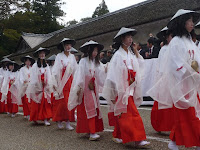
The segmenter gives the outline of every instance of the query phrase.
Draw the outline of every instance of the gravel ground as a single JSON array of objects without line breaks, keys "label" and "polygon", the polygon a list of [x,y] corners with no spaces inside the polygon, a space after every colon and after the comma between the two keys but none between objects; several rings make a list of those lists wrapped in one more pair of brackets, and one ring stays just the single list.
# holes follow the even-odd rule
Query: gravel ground
[{"label": "gravel ground", "polygon": [[[101,136],[100,140],[92,142],[88,140],[88,136],[85,134],[78,134],[74,131],[60,130],[57,129],[56,123],[51,122],[51,126],[44,126],[43,121],[39,125],[35,125],[23,118],[23,116],[19,114],[14,118],[12,118],[6,114],[0,114],[0,132],[1,136],[0,141],[0,150],[105,150],[103,149],[110,150],[124,150],[135,149],[132,143],[126,144],[117,144],[111,141],[112,137],[111,132],[113,128],[108,126],[107,111],[107,106],[101,106],[101,111],[103,116],[104,122],[105,132],[99,133]],[[157,150],[167,150],[167,147],[169,139],[169,133],[165,133],[159,134],[155,131],[153,129],[150,122],[150,116],[151,110],[150,112],[151,107],[143,107],[139,109],[139,111],[144,123],[147,136],[147,140],[152,143],[148,149]],[[178,147],[183,150],[187,148],[182,147]],[[76,123],[71,123],[75,128]],[[190,148],[192,150],[196,148]]]}]

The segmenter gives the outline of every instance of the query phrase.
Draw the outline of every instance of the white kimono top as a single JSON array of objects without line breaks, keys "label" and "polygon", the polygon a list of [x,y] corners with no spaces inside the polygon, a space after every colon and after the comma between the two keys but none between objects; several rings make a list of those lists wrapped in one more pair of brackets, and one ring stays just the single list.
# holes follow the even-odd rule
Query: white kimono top
[{"label": "white kimono top", "polygon": [[[143,64],[144,60],[140,54],[138,59],[134,54],[131,49],[128,49],[128,54],[121,46],[113,56],[110,62],[109,67],[107,74],[107,78],[106,78],[103,90],[102,96],[107,100],[109,105],[110,105],[110,112],[114,112],[115,117],[116,116],[122,113],[126,113],[127,111],[128,100],[129,96],[133,96],[136,107],[140,106],[143,100],[142,96],[141,85],[142,72]],[[132,70],[136,73],[135,80],[129,87],[128,74],[129,70]],[[114,104],[110,100],[115,100],[117,97],[117,103],[113,105]]]}]

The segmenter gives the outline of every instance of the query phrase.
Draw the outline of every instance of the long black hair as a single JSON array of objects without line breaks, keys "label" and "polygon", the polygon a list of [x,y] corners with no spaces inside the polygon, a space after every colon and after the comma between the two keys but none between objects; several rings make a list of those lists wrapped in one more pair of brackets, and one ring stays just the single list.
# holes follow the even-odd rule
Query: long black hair
[{"label": "long black hair", "polygon": [[169,44],[167,40],[167,39],[171,34],[173,38],[173,34],[171,29],[170,31],[169,28],[165,33],[164,38],[163,36],[162,43],[163,41],[164,45],[168,45]]},{"label": "long black hair", "polygon": [[47,63],[46,63],[45,59],[42,59],[42,65],[41,63],[41,59],[39,57],[37,61],[37,65],[40,69],[43,65],[44,68],[47,67]]},{"label": "long black hair", "polygon": [[50,65],[48,66],[53,66],[53,62],[55,62],[55,60],[49,60],[46,62]]},{"label": "long black hair", "polygon": [[[99,48],[97,46],[93,45],[92,45],[88,47],[88,52],[83,54],[85,55],[82,57],[89,57],[89,60],[92,60],[92,54],[94,50],[95,47]],[[98,49],[98,53],[96,57],[95,58],[95,64],[98,65],[100,64],[99,58],[99,54],[100,54]]]},{"label": "long black hair", "polygon": [[[12,72],[17,72],[19,68],[19,65],[13,64],[11,63],[7,65],[8,70]],[[11,65],[15,68],[11,71],[9,68],[9,67]]]},{"label": "long black hair", "polygon": [[7,69],[7,66],[5,62],[3,62],[2,65],[2,67],[4,70]]},{"label": "long black hair", "polygon": [[194,34],[194,30],[193,29],[191,33],[190,33],[186,30],[185,25],[186,25],[186,21],[192,18],[193,18],[192,14],[187,14],[183,15],[177,18],[176,19],[169,29],[170,30],[172,31],[173,37],[176,36],[183,37],[181,36],[186,36],[188,38],[192,35]]}]

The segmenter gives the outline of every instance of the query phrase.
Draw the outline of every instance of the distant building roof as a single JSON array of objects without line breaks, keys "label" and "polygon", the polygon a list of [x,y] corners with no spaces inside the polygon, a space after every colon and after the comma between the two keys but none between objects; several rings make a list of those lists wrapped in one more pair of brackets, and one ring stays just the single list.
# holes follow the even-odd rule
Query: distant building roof
[{"label": "distant building roof", "polygon": [[48,35],[50,34],[39,34],[27,33],[23,33],[22,37],[30,47],[31,48],[33,49],[34,48],[40,44],[44,42],[53,36],[52,34]]},{"label": "distant building roof", "polygon": [[[200,1],[198,0],[148,0],[141,3],[110,13],[104,15],[96,18],[91,19],[85,22],[70,26],[48,34],[43,35],[33,34],[26,34],[25,37],[23,35],[22,37],[24,40],[30,47],[25,50],[16,52],[14,55],[18,55],[24,53],[32,52],[39,47],[49,47],[49,48],[53,47],[61,41],[65,37],[73,38],[78,41],[76,46],[80,46],[80,41],[91,38],[98,36],[103,39],[104,45],[108,40],[111,46],[112,39],[110,37],[114,37],[114,36],[121,27],[135,27],[148,24],[154,22],[164,19],[169,19],[177,10],[182,8],[185,9],[196,10],[200,10]],[[104,35],[108,34],[113,33],[109,38],[110,39],[105,39]],[[140,28],[138,28],[138,34],[141,34],[142,32]],[[159,30],[165,26],[163,26],[158,29]]]}]

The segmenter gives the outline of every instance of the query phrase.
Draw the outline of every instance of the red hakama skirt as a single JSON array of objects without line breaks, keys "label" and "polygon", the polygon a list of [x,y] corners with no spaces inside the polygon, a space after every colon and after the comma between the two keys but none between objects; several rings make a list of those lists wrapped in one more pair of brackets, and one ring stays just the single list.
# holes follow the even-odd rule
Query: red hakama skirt
[{"label": "red hakama skirt", "polygon": [[114,138],[118,138],[123,140],[123,143],[126,143],[136,141],[141,141],[146,139],[146,136],[144,127],[142,119],[134,103],[133,97],[131,95],[128,100],[127,111],[127,113],[122,113],[121,116],[114,116],[114,113],[110,113],[108,114],[109,118],[109,123],[114,126],[114,130],[113,135]]},{"label": "red hakama skirt", "polygon": [[[183,145],[186,147],[200,146],[200,121],[196,116],[195,108],[193,107],[191,107],[187,109],[179,109],[175,107],[174,108],[174,114],[175,122],[173,127],[171,131],[170,138],[171,140],[176,142],[176,145]],[[199,95],[197,95],[197,97],[200,103]]]},{"label": "red hakama skirt", "polygon": [[[5,102],[2,102],[0,101],[0,113],[2,113],[7,112]],[[0,93],[0,99],[1,101],[2,95],[2,93]]]},{"label": "red hakama skirt", "polygon": [[83,99],[81,104],[77,106],[77,123],[76,132],[79,133],[89,133],[93,134],[97,132],[102,132],[104,129],[102,117],[100,120],[99,117],[99,111],[98,107],[96,110],[97,112],[97,116],[94,117],[89,119],[87,118],[84,102],[84,97],[83,95]]},{"label": "red hakama skirt", "polygon": [[52,110],[51,105],[44,96],[44,92],[42,98],[41,103],[37,103],[32,100],[31,101],[31,106],[30,117],[30,121],[39,121],[37,120],[45,121],[43,120],[48,119],[52,118]]},{"label": "red hakama skirt", "polygon": [[24,116],[29,116],[30,114],[30,105],[31,105],[28,101],[28,99],[26,95],[26,93],[22,98],[22,106],[23,108]]},{"label": "red hakama skirt", "polygon": [[71,111],[68,110],[68,100],[71,87],[72,81],[73,81],[73,77],[71,75],[70,77],[65,85],[63,89],[64,98],[58,100],[54,100],[53,105],[53,121],[67,121],[69,120],[71,122],[75,122],[75,109],[74,109]]},{"label": "red hakama skirt", "polygon": [[171,131],[172,128],[174,124],[174,110],[173,108],[163,109],[158,109],[158,102],[156,101],[154,101],[154,103],[151,113],[151,122],[152,126],[157,132],[164,131]]},{"label": "red hakama skirt", "polygon": [[7,108],[7,112],[12,113],[17,113],[18,111],[18,105],[13,103],[12,104],[11,93],[12,92],[8,91],[7,98],[7,104],[5,105]]}]

